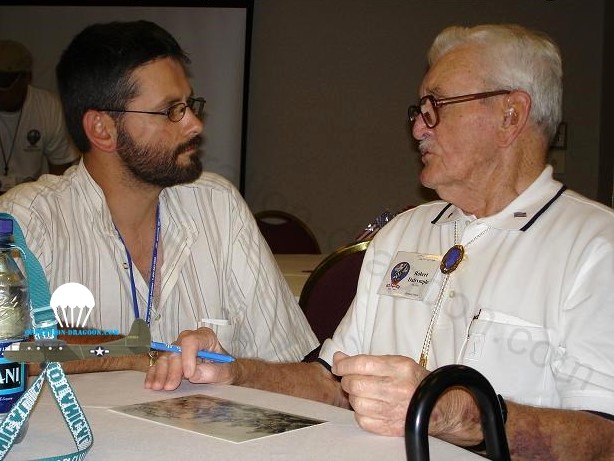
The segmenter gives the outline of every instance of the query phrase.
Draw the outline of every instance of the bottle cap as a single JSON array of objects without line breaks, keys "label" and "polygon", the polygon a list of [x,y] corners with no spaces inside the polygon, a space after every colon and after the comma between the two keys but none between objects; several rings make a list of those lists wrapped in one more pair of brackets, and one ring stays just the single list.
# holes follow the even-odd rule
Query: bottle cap
[{"label": "bottle cap", "polygon": [[5,236],[9,236],[13,234],[13,223],[12,219],[8,218],[0,218],[0,235]]}]

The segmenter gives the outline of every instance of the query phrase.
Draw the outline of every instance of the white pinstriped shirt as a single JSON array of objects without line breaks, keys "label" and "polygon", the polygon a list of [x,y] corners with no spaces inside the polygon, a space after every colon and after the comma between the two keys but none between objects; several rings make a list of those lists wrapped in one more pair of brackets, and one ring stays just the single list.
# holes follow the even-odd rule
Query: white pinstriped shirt
[{"label": "white pinstriped shirt", "polygon": [[[268,360],[298,361],[319,344],[278,268],[246,204],[236,189],[224,178],[212,173],[204,173],[196,182],[164,189],[160,195],[162,265],[159,274],[159,300],[151,314],[151,332],[154,340],[168,342],[175,340],[181,331],[206,325],[215,330],[223,346],[232,354],[242,357],[257,357]],[[43,266],[52,290],[67,282],[81,283],[92,291],[96,304],[90,318],[90,327],[128,331],[134,318],[130,279],[125,249],[116,231],[102,191],[81,162],[61,176],[44,175],[38,181],[18,186],[0,198],[0,210],[12,214],[22,228],[28,246]],[[141,318],[145,318],[149,284],[134,267],[134,276]]]}]

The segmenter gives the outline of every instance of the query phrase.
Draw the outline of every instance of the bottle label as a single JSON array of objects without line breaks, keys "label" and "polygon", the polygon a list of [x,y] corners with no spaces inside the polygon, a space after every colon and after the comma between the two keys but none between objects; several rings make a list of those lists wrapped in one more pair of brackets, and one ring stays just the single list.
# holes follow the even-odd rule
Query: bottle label
[{"label": "bottle label", "polygon": [[[24,363],[13,362],[5,360],[0,353],[0,413],[7,413],[11,408],[14,402],[18,400],[24,392],[27,379],[26,371],[26,367]],[[5,349],[1,348],[2,352]]]}]

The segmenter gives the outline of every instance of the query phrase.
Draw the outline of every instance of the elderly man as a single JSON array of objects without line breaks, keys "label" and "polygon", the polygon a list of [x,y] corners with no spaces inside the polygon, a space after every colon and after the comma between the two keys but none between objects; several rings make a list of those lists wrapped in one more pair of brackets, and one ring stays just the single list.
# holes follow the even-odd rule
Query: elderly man
[{"label": "elderly man", "polygon": [[[558,47],[547,37],[518,26],[488,25],[471,28],[450,27],[435,39],[429,54],[430,67],[422,83],[419,103],[409,108],[409,118],[424,166],[420,179],[425,186],[436,190],[441,199],[404,212],[377,234],[367,251],[354,301],[331,339],[324,342],[319,360],[332,366],[331,373],[318,363],[272,365],[256,361],[240,361],[231,365],[196,364],[194,356],[196,348],[221,349],[209,331],[186,332],[178,337],[184,354],[169,356],[147,374],[147,387],[173,389],[183,376],[194,382],[225,382],[281,391],[353,408],[361,427],[385,435],[402,435],[408,403],[416,387],[429,371],[447,364],[461,363],[481,371],[504,398],[507,409],[506,431],[512,456],[519,459],[613,459],[614,451],[614,290],[614,211],[566,189],[552,178],[552,168],[546,164],[547,151],[562,116],[562,65]],[[430,434],[461,446],[474,447],[484,439],[474,398],[461,389],[442,395],[430,419]]]}]

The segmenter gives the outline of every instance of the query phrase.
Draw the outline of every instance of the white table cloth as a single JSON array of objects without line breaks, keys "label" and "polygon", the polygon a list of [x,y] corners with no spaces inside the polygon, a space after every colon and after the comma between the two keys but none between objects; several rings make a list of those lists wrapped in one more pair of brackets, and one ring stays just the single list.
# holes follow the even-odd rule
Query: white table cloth
[{"label": "white table cloth", "polygon": [[[94,445],[85,459],[89,461],[102,460],[117,460],[138,461],[210,459],[218,461],[257,460],[342,460],[406,461],[404,438],[379,436],[364,431],[356,425],[351,411],[303,399],[236,386],[212,385],[195,385],[185,382],[174,392],[144,390],[143,383],[144,375],[139,372],[126,371],[72,375],[68,377],[93,431]],[[204,394],[327,421],[326,423],[237,444],[223,440],[110,411],[109,407],[167,399],[192,394]],[[31,417],[29,430],[23,442],[14,446],[5,460],[24,460],[68,453],[75,449],[71,436],[46,385]],[[431,460],[470,461],[484,459],[467,451],[433,438],[430,441]]]}]

